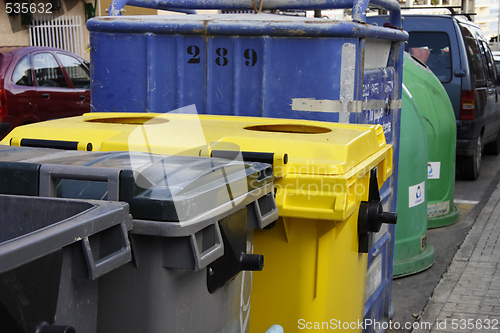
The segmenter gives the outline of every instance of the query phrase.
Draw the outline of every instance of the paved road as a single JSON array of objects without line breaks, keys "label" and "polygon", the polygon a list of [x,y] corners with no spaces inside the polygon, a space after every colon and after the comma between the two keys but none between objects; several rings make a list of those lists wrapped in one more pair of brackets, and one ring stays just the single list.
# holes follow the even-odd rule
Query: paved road
[{"label": "paved road", "polygon": [[[453,225],[427,231],[428,241],[435,247],[435,264],[426,271],[410,276],[394,280],[393,289],[393,305],[395,309],[394,321],[400,323],[403,328],[405,323],[412,322],[418,319],[432,294],[434,289],[447,269],[454,255],[472,226],[482,208],[486,203],[491,194],[500,180],[500,156],[484,156],[481,174],[478,180],[470,182],[456,180],[455,188],[455,201],[460,210],[460,221]],[[396,333],[403,332],[410,332],[411,330],[400,329],[391,331]]]}]

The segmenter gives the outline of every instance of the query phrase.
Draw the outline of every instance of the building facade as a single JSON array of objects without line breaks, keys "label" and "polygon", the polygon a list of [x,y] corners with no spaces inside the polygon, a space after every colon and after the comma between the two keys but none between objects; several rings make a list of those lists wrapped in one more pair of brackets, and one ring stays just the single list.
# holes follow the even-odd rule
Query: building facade
[{"label": "building facade", "polygon": [[[7,0],[0,0],[3,8],[0,12],[0,46],[51,46],[67,50],[89,60],[89,33],[86,27],[86,20],[97,15],[106,15],[106,11],[112,0],[33,0],[29,1]],[[149,9],[125,6],[125,15],[151,14],[155,15],[158,11]]]}]

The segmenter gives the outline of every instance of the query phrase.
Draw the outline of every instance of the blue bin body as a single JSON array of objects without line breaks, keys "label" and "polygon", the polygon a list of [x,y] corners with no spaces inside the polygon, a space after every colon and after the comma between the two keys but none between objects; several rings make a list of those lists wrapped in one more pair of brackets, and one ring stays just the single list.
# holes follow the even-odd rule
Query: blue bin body
[{"label": "blue bin body", "polygon": [[[383,124],[387,142],[395,147],[393,175],[380,191],[385,211],[396,212],[396,196],[401,99],[403,53],[402,45],[408,34],[400,29],[370,26],[362,22],[335,21],[259,13],[261,14],[227,14],[172,16],[147,16],[94,18],[87,22],[91,43],[92,111],[107,112],[168,112],[194,104],[198,113],[210,114],[302,119],[332,122]],[[377,234],[369,251],[365,319],[380,323],[389,320],[393,313],[391,303],[394,243],[394,225],[386,226]],[[367,326],[364,331],[371,332],[377,327]],[[399,4],[395,16],[397,21]]]}]

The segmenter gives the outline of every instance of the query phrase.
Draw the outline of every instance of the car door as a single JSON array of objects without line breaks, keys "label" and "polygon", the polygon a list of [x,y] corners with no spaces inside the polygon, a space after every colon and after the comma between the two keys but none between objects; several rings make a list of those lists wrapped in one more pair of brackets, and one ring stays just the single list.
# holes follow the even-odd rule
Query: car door
[{"label": "car door", "polygon": [[41,119],[46,120],[78,115],[84,112],[81,107],[82,101],[80,97],[80,93],[71,88],[71,84],[61,68],[54,54],[50,52],[45,51],[32,54],[32,60],[33,70],[35,75],[36,93],[35,104]]},{"label": "car door", "polygon": [[32,71],[30,54],[28,54],[23,57],[15,64],[12,65],[13,68],[12,73],[7,72],[6,78],[4,80],[8,104],[8,109],[9,121],[12,127],[39,120],[39,116],[35,107],[34,101],[36,92],[33,83]]},{"label": "car door", "polygon": [[63,69],[70,81],[72,93],[77,95],[78,99],[74,106],[75,112],[79,115],[90,111],[90,72],[87,66],[81,61],[83,60],[66,53],[58,52],[57,57],[61,64]]}]

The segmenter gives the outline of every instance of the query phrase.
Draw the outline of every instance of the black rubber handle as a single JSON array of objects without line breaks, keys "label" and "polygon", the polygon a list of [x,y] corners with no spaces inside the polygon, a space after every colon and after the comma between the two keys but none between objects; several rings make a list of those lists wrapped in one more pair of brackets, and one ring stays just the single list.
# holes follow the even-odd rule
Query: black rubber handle
[{"label": "black rubber handle", "polygon": [[241,270],[248,271],[262,271],[264,264],[264,257],[263,255],[242,253],[240,257],[240,264]]},{"label": "black rubber handle", "polygon": [[[20,146],[28,147],[43,148],[50,148],[68,150],[78,150],[78,146],[79,142],[71,141],[50,140],[34,139],[20,139]],[[92,150],[92,144],[88,143],[86,147],[87,152]]]},{"label": "black rubber handle", "polygon": [[[274,160],[274,153],[256,152],[234,151],[216,150],[212,150],[211,157],[221,158],[234,160],[240,153],[244,161],[253,162],[260,162],[264,163],[273,164]],[[287,164],[288,162],[288,156],[286,153],[284,156],[284,163]]]}]

